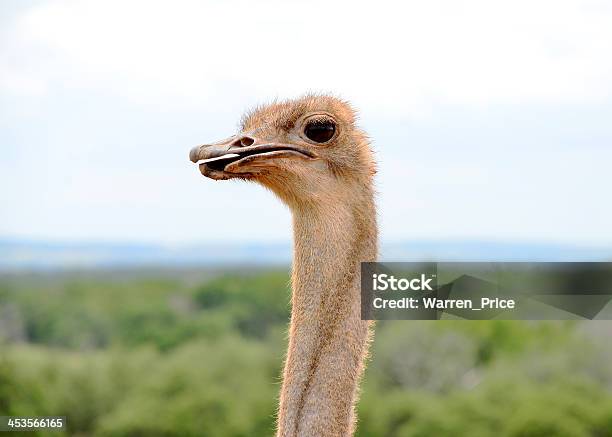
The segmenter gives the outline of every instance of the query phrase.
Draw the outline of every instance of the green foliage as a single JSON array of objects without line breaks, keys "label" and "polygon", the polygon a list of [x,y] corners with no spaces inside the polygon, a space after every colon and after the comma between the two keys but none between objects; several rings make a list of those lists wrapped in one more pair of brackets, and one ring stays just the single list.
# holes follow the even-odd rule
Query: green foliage
[{"label": "green foliage", "polygon": [[206,434],[225,436],[269,435],[273,427],[273,419],[275,391],[270,375],[277,365],[269,360],[269,354],[265,347],[235,338],[226,338],[221,344],[195,342],[181,348],[161,359],[157,359],[149,374],[142,377],[137,390],[130,391],[110,414],[100,420],[99,435],[112,437],[133,436],[164,436],[168,435],[201,436],[206,429]]},{"label": "green foliage", "polygon": [[[273,436],[274,419],[289,311],[289,277],[286,271],[256,271],[248,273],[239,272],[141,275],[76,275],[0,279],[0,415],[67,415],[69,428],[65,435],[106,437],[239,436]],[[612,349],[608,340],[609,323],[477,321],[390,321],[379,323],[360,399],[358,437],[482,436],[519,437],[612,437]],[[62,433],[37,433],[56,437]]]},{"label": "green foliage", "polygon": [[289,315],[289,279],[286,272],[266,272],[254,275],[226,274],[201,286],[195,293],[195,301],[204,309],[217,309],[222,308],[230,312],[234,321],[234,327],[244,336],[262,338],[266,336],[269,329],[275,325],[287,322]]}]

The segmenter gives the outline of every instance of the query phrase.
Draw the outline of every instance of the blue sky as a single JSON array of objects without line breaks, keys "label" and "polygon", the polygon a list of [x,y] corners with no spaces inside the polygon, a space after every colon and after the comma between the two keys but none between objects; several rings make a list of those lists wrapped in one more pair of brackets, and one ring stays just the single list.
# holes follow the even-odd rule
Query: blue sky
[{"label": "blue sky", "polygon": [[[193,145],[233,134],[243,109],[279,97],[292,97],[311,90],[331,91],[352,101],[361,111],[360,124],[372,135],[380,166],[377,182],[382,237],[389,241],[412,239],[526,241],[612,246],[610,188],[612,184],[612,6],[604,1],[444,1],[391,3],[327,2],[172,2],[172,7],[146,2],[4,2],[0,8],[0,232],[1,236],[67,240],[120,240],[182,243],[201,241],[287,241],[291,236],[289,212],[269,193],[254,184],[208,181],[188,162],[187,153]],[[256,231],[236,225],[248,219]]]}]

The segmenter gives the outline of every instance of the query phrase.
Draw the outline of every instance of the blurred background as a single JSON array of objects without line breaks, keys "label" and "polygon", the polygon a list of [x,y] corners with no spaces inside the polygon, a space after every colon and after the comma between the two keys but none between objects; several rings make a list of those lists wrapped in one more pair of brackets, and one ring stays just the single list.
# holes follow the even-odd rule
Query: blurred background
[{"label": "blurred background", "polygon": [[[437,0],[425,2],[291,1],[8,1],[0,7],[0,414],[68,415],[69,436],[271,436],[288,316],[291,241],[290,212],[268,192],[250,183],[217,183],[203,178],[186,157],[191,146],[231,136],[243,111],[259,103],[315,91],[328,91],[350,100],[360,111],[360,124],[371,135],[379,164],[377,183],[382,256],[384,260],[612,261],[611,203],[612,115],[612,4],[588,0],[490,2]],[[612,435],[612,351],[609,322],[559,322],[449,321],[380,323],[361,397],[358,436],[608,436]],[[246,216],[253,227],[239,226]]]}]

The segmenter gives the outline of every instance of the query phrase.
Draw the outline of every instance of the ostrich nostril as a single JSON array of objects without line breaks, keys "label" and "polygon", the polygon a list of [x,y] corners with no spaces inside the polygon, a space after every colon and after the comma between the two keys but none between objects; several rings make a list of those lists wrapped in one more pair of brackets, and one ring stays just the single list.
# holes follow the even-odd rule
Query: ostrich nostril
[{"label": "ostrich nostril", "polygon": [[245,136],[240,138],[240,145],[243,147],[251,146],[255,141],[254,139],[250,137]]}]

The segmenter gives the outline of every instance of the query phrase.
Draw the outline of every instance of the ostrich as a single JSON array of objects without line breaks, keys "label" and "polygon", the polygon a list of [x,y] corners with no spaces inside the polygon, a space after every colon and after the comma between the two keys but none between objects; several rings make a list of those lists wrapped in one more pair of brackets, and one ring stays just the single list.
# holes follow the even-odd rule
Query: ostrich
[{"label": "ostrich", "polygon": [[198,164],[202,175],[215,180],[236,179],[255,181],[274,192],[292,210],[294,245],[292,272],[292,306],[288,343],[277,417],[277,437],[314,436],[352,436],[356,420],[354,408],[358,395],[358,385],[363,372],[372,330],[371,323],[360,319],[360,262],[377,260],[377,231],[373,184],[375,164],[367,135],[355,126],[355,113],[347,102],[325,95],[308,95],[301,98],[258,107],[243,117],[239,133],[223,141],[196,147],[189,152],[191,161]]}]

